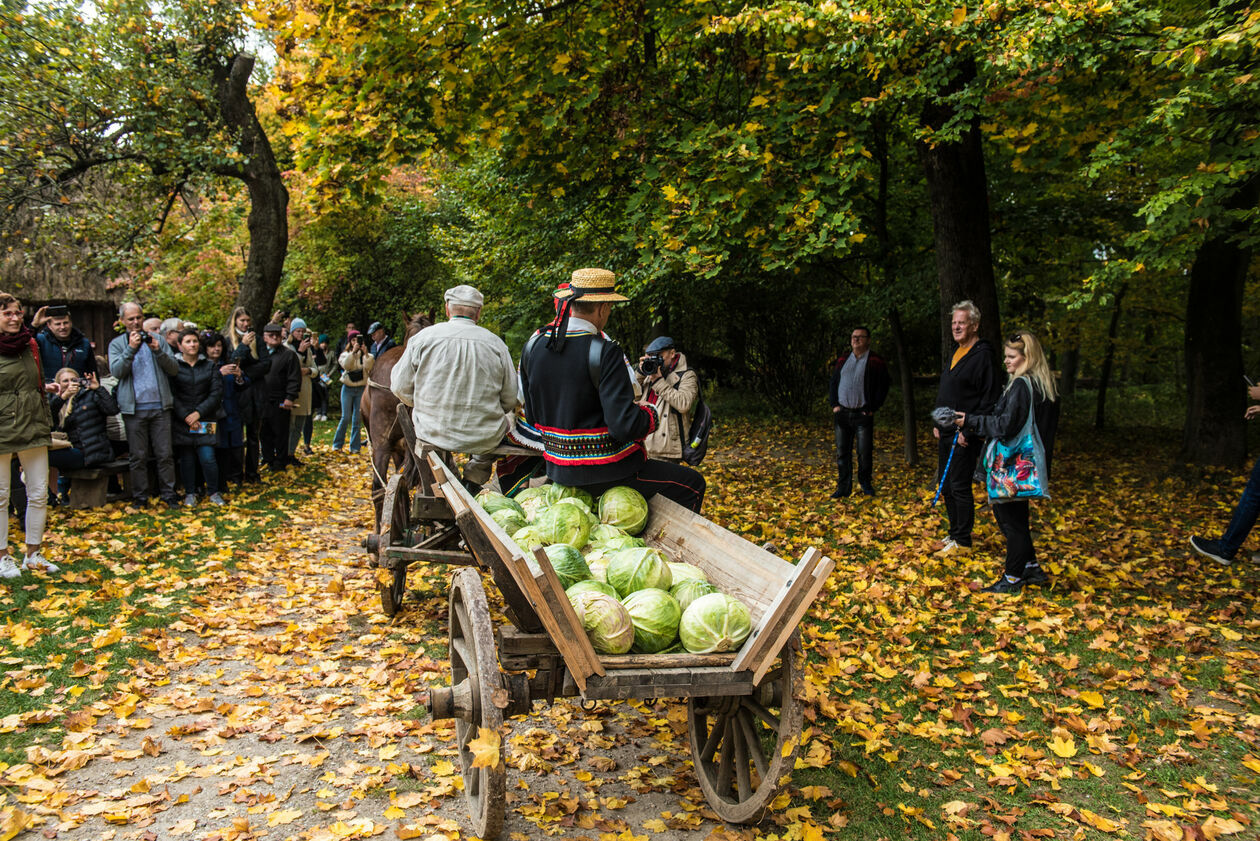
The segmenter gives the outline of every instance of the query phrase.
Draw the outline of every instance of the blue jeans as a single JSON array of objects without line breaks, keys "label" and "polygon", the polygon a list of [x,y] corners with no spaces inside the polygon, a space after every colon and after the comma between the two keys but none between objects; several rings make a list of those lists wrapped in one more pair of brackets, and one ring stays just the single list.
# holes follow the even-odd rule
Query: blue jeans
[{"label": "blue jeans", "polygon": [[1258,460],[1252,471],[1241,498],[1232,516],[1229,526],[1220,542],[1222,554],[1225,558],[1232,559],[1248,536],[1255,524],[1260,513],[1260,460]]},{"label": "blue jeans", "polygon": [[214,447],[209,445],[179,446],[180,471],[184,489],[185,495],[194,495],[196,487],[196,466],[200,463],[206,487],[210,493],[217,493],[219,489],[219,473]]},{"label": "blue jeans", "polygon": [[343,384],[341,390],[341,418],[334,436],[333,445],[334,449],[340,449],[346,444],[346,433],[348,426],[350,430],[350,440],[349,447],[351,452],[358,452],[361,447],[360,430],[361,418],[360,402],[365,386],[354,387]]}]

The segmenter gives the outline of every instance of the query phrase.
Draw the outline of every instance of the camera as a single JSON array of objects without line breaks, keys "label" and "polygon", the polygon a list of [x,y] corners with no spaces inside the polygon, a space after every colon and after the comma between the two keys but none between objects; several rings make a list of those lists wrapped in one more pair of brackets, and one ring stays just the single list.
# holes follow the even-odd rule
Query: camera
[{"label": "camera", "polygon": [[661,355],[656,353],[648,354],[640,363],[639,368],[641,375],[649,376],[656,372],[662,367],[663,361]]},{"label": "camera", "polygon": [[90,384],[90,380],[80,376],[77,380],[78,384],[81,389],[85,389],[89,388]]}]

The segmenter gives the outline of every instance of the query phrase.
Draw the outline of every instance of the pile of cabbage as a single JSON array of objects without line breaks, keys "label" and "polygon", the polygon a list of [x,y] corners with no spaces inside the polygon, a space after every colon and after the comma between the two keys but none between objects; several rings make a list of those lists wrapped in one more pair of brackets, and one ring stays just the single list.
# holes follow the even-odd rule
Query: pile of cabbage
[{"label": "pile of cabbage", "polygon": [[512,498],[487,490],[478,494],[477,500],[520,548],[532,566],[534,546],[542,546],[595,650],[602,654],[691,652],[716,653],[737,650],[753,630],[748,606],[712,586],[703,570],[691,564],[671,562],[661,550],[648,546],[640,536],[646,526],[649,508],[643,496],[632,488],[618,485],[595,499],[581,489],[549,484],[527,489]]}]

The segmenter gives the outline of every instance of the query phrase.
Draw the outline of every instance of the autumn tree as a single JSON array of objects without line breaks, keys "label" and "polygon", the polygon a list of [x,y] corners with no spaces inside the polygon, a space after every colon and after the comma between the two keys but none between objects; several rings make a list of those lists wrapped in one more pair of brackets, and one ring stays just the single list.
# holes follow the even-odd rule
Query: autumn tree
[{"label": "autumn tree", "polygon": [[237,299],[259,319],[265,318],[280,280],[287,241],[287,194],[269,142],[251,103],[249,83],[257,61],[245,50],[246,27],[237,4],[215,0],[195,5],[112,0],[95,5],[91,15],[60,4],[8,5],[0,14],[0,55],[4,84],[0,86],[0,194],[4,199],[4,228],[13,233],[21,220],[27,248],[39,248],[39,236],[51,240],[68,236],[88,239],[102,267],[115,272],[128,263],[135,249],[160,233],[177,203],[190,204],[197,192],[218,178],[244,184],[250,199],[248,222],[250,245]]}]

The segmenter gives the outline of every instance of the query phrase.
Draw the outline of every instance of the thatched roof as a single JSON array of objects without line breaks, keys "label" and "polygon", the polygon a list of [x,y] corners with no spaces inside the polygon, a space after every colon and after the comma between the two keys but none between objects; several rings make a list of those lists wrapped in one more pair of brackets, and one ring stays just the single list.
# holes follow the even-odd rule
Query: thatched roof
[{"label": "thatched roof", "polygon": [[47,248],[38,253],[27,253],[16,250],[5,255],[0,262],[0,289],[10,292],[23,300],[107,303],[115,306],[121,299],[121,292],[109,291],[107,277],[90,267],[81,251],[62,247]]}]

